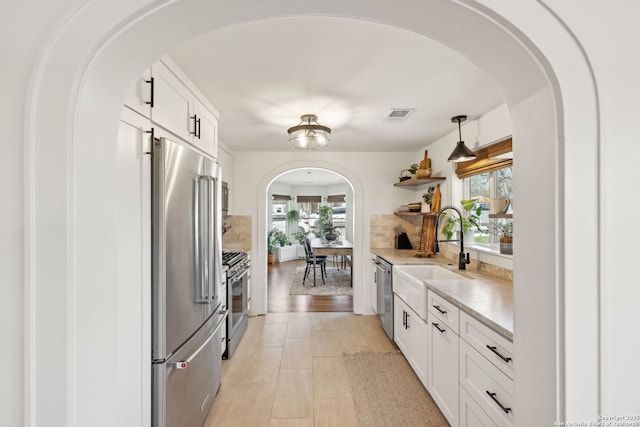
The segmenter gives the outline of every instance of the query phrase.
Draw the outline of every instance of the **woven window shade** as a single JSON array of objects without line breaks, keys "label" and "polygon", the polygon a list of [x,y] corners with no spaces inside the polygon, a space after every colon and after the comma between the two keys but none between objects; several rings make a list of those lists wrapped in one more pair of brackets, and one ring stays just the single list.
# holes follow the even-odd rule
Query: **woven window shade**
[{"label": "woven window shade", "polygon": [[344,195],[329,195],[327,198],[327,202],[330,203],[344,203],[346,198],[346,196]]},{"label": "woven window shade", "polygon": [[510,139],[500,142],[476,151],[477,158],[473,160],[465,162],[461,162],[457,164],[456,171],[457,176],[461,179],[476,175],[490,172],[507,167],[513,166],[513,159],[497,158],[493,157],[513,151],[512,150],[512,139]]},{"label": "woven window shade", "polygon": [[321,196],[297,196],[297,203],[320,203],[321,201]]},{"label": "woven window shade", "polygon": [[273,194],[272,196],[272,200],[277,201],[287,201],[291,200],[291,196],[287,195],[281,195]]}]

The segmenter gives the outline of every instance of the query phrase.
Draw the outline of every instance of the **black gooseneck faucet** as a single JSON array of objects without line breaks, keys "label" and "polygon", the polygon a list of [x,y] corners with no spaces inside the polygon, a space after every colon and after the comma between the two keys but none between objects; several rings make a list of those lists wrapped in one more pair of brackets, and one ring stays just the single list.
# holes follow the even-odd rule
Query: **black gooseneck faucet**
[{"label": "black gooseneck faucet", "polygon": [[[436,217],[436,230],[434,250],[437,254],[439,251],[439,242],[455,242],[459,241],[460,243],[459,263],[458,268],[460,270],[466,270],[466,264],[470,264],[470,260],[469,253],[465,254],[464,251],[464,242],[462,230],[463,230],[463,224],[462,215],[459,209],[451,205],[448,205],[441,208]],[[438,239],[439,221],[441,214],[448,209],[454,210],[458,215],[460,222],[461,239],[441,240]]]}]

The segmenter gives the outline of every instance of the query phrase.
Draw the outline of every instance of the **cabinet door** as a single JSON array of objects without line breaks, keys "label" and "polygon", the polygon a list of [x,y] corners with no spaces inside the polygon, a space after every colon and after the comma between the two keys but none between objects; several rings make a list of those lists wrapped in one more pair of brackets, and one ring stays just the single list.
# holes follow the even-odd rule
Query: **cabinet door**
[{"label": "cabinet door", "polygon": [[425,323],[403,300],[394,295],[394,339],[396,343],[420,380],[426,388],[427,382],[427,363],[428,359],[427,344],[427,328]]},{"label": "cabinet door", "polygon": [[154,122],[165,128],[186,141],[191,142],[195,131],[193,108],[193,93],[163,64],[160,61],[152,66],[152,75],[154,79],[154,106],[151,112],[151,117]]},{"label": "cabinet door", "polygon": [[410,335],[410,342],[411,350],[410,363],[413,367],[414,371],[426,389],[427,386],[428,366],[428,348],[427,344],[428,338],[428,332],[427,325],[422,318],[419,317],[418,314],[409,308],[408,327]]},{"label": "cabinet door", "polygon": [[126,106],[147,118],[151,118],[151,69],[147,69],[135,82],[130,92],[125,101]]},{"label": "cabinet door", "polygon": [[408,353],[409,353],[408,341],[409,337],[408,329],[406,327],[406,319],[407,313],[406,306],[401,299],[394,295],[394,308],[393,312],[394,318],[394,340],[407,359],[409,359]]},{"label": "cabinet door", "polygon": [[195,97],[194,104],[194,113],[196,124],[195,133],[193,137],[193,143],[194,145],[215,158],[217,158],[217,130],[218,122],[216,116],[203,104]]},{"label": "cabinet door", "polygon": [[428,317],[429,328],[428,333],[428,383],[427,387],[432,397],[451,426],[458,427],[458,351],[458,336],[430,311]]}]

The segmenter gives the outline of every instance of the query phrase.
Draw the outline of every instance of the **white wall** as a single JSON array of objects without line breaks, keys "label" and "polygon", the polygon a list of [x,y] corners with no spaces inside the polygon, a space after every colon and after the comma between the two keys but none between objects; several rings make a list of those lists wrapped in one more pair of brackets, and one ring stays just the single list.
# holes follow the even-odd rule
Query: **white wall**
[{"label": "white wall", "polygon": [[[531,109],[517,107],[532,86],[521,77],[532,76],[537,83],[546,74],[553,91],[540,109],[554,115],[556,127],[532,135],[548,138],[529,141],[552,151],[553,161],[545,167],[559,173],[552,211],[555,263],[557,350],[549,334],[535,333],[531,344],[539,337],[545,359],[551,347],[558,362],[556,388],[548,390],[554,374],[530,365],[530,371],[540,373],[541,383],[533,382],[528,402],[517,396],[518,408],[541,408],[533,417],[549,426],[555,407],[559,417],[575,421],[593,420],[597,413],[619,414],[638,413],[640,374],[632,357],[640,352],[637,325],[640,313],[636,308],[640,290],[630,265],[633,255],[632,239],[619,231],[621,223],[631,223],[639,202],[627,198],[633,182],[627,172],[636,167],[634,156],[616,157],[618,149],[634,149],[637,136],[629,123],[640,115],[637,99],[640,58],[633,54],[640,32],[635,22],[639,5],[631,0],[580,3],[559,0],[514,2],[506,0],[408,2],[375,8],[361,0],[313,2],[227,2],[191,0],[177,2],[134,0],[126,2],[88,1],[76,10],[77,1],[12,2],[2,33],[1,57],[4,68],[1,111],[4,135],[1,161],[3,208],[0,213],[2,263],[1,330],[7,369],[0,387],[0,425],[135,425],[120,409],[132,404],[118,398],[118,366],[96,371],[95,355],[119,342],[112,325],[118,321],[119,301],[112,284],[116,245],[109,235],[114,233],[114,150],[120,106],[131,84],[143,68],[178,44],[211,29],[252,19],[306,13],[362,17],[419,32],[442,40],[480,66],[501,87],[512,110],[515,136],[524,141]],[[501,58],[500,49],[510,36],[523,47],[524,56]],[[539,308],[527,305],[515,316],[516,328],[532,319]],[[536,264],[536,256],[522,261],[536,277],[535,269],[555,270],[553,266]],[[95,299],[94,290],[106,293],[98,306],[81,304]],[[535,54],[541,64],[530,64],[526,52]],[[537,291],[542,295],[549,292],[547,283]],[[532,425],[532,419],[523,419],[518,425]],[[250,213],[251,207],[244,203],[238,208]],[[106,275],[94,274],[100,264]],[[103,173],[92,183],[96,169]],[[558,23],[554,13],[566,21]],[[375,201],[378,194],[365,195]],[[550,213],[542,211],[546,223]]]}]

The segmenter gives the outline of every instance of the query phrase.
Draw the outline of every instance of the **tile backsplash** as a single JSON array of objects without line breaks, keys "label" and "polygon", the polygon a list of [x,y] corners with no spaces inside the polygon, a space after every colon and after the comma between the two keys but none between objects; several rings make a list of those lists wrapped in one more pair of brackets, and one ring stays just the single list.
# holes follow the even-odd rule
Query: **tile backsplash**
[{"label": "tile backsplash", "polygon": [[222,236],[223,249],[241,249],[249,252],[252,248],[252,227],[251,216],[247,215],[233,215],[226,217],[225,222],[226,231]]},{"label": "tile backsplash", "polygon": [[[370,242],[371,248],[395,248],[395,236],[394,227],[401,226],[407,234],[414,249],[419,248],[419,233],[421,229],[422,221],[422,216],[402,218],[392,214],[378,214],[370,216]],[[472,257],[472,261],[468,268],[486,273],[501,278],[508,280],[513,280],[513,271],[489,263],[476,260]],[[450,259],[452,263],[457,263],[458,252],[450,252],[451,249],[441,245],[442,253],[438,256]]]},{"label": "tile backsplash", "polygon": [[401,226],[407,234],[414,249],[419,247],[419,233],[421,226],[421,217],[415,217],[415,219],[407,220],[394,215],[382,214],[379,214],[370,216],[370,240],[372,248],[395,248],[395,227]]}]

